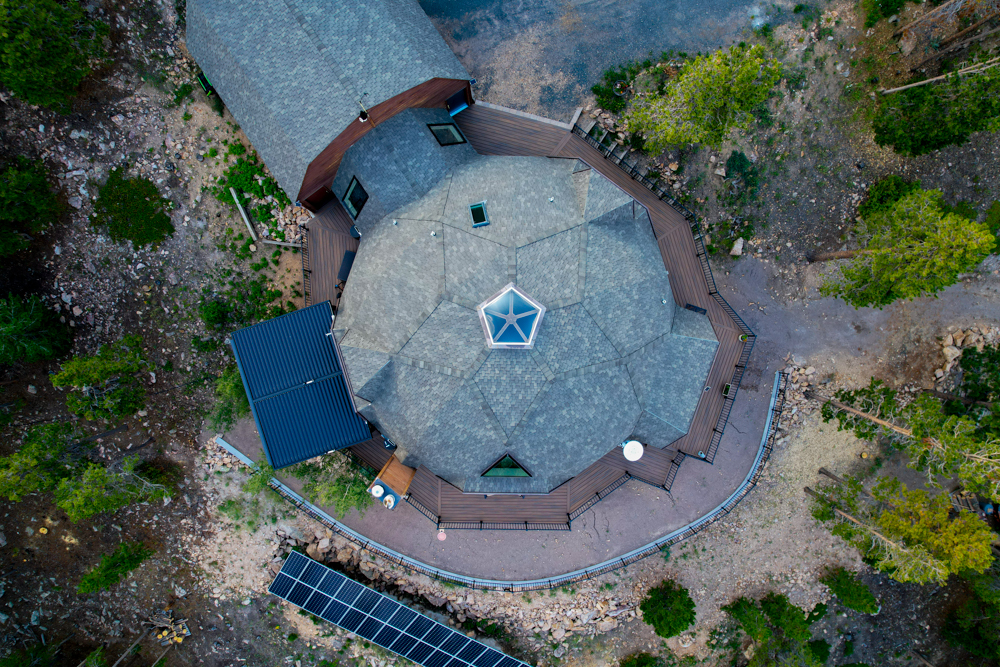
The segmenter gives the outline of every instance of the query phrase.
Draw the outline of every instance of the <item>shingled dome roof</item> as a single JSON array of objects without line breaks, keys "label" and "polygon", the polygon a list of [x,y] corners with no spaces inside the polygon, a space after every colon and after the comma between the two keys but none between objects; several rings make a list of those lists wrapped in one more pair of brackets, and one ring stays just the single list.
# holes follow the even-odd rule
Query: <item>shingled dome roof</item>
[{"label": "shingled dome roof", "polygon": [[[632,438],[662,449],[688,431],[719,343],[706,316],[676,306],[646,210],[596,172],[575,160],[481,156],[454,169],[422,199],[401,208],[365,230],[335,324],[359,411],[398,446],[397,453],[407,466],[423,465],[467,492],[545,493],[575,476],[623,441]],[[530,327],[516,327],[522,350],[499,347],[511,315],[525,315],[533,301],[539,313]],[[469,204],[489,200],[489,226],[469,225]],[[483,475],[506,456],[517,462],[526,475]],[[482,321],[491,311],[504,315]]]}]

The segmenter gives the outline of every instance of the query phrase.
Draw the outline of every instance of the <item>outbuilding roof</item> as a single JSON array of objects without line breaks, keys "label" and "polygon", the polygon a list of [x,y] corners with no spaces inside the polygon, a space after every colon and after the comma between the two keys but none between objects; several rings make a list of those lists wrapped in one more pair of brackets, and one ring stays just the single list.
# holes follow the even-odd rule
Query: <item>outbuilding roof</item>
[{"label": "outbuilding roof", "polygon": [[359,115],[361,101],[368,109],[433,78],[468,79],[468,75],[415,0],[188,0],[186,46],[240,124],[284,191],[295,200],[309,164]]},{"label": "outbuilding roof", "polygon": [[357,414],[336,341],[330,330],[333,314],[330,302],[326,301],[235,332],[231,342],[268,463],[277,470],[334,450],[338,450],[371,439],[370,431],[364,419]]}]

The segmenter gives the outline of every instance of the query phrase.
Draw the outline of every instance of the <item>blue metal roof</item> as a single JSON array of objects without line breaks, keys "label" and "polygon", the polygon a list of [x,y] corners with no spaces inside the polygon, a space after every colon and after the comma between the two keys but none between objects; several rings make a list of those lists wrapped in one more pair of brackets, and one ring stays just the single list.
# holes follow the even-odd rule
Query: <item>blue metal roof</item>
[{"label": "blue metal roof", "polygon": [[330,302],[326,301],[235,332],[231,342],[268,463],[277,470],[334,450],[342,449],[370,439],[370,431],[366,423],[356,412],[348,380],[344,373],[336,340],[330,332],[333,314]]}]

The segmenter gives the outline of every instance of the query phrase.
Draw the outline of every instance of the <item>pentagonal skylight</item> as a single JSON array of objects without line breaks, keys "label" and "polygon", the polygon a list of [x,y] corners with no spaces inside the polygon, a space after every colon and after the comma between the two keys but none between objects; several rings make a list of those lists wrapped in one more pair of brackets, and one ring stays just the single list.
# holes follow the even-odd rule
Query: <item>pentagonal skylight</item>
[{"label": "pentagonal skylight", "polygon": [[477,307],[488,343],[491,348],[531,348],[546,308],[530,297],[512,282],[492,297]]}]

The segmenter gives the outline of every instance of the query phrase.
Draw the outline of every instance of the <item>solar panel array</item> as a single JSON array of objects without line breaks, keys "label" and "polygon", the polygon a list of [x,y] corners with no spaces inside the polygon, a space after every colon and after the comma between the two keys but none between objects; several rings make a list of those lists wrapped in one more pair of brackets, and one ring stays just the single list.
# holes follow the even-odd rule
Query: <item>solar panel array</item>
[{"label": "solar panel array", "polygon": [[291,552],[268,591],[325,620],[341,627],[425,667],[528,667],[524,663],[491,648],[408,608],[396,601],[296,552]]}]

